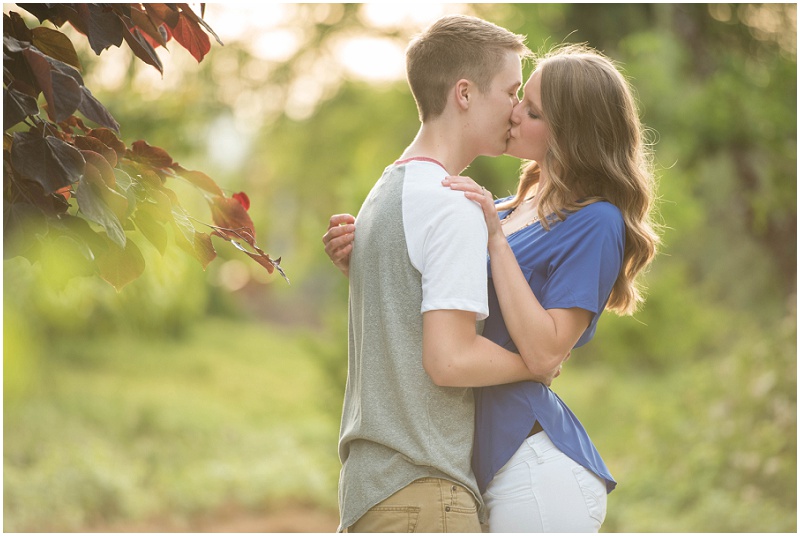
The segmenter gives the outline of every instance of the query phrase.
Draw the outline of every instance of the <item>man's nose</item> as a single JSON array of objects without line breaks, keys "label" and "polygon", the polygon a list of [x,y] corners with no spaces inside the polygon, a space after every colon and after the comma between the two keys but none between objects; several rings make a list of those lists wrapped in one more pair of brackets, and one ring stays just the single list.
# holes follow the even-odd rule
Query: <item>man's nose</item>
[{"label": "man's nose", "polygon": [[519,110],[520,104],[518,100],[516,104],[513,108],[512,111],[510,118],[512,124],[517,125],[520,123],[519,116]]}]

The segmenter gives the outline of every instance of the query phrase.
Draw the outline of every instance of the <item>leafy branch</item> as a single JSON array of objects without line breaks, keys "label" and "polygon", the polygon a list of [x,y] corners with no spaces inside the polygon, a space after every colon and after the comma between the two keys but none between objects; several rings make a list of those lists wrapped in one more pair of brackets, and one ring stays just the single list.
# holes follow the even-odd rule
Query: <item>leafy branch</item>
[{"label": "leafy branch", "polygon": [[[136,230],[163,255],[171,241],[194,258],[205,268],[217,255],[210,236],[224,238],[272,273],[275,268],[288,281],[278,259],[273,261],[256,243],[254,225],[248,214],[249,200],[243,192],[227,198],[217,183],[201,171],[184,169],[163,149],[139,140],[128,146],[120,139],[120,124],[85,85],[78,56],[70,39],[63,32],[42,26],[30,29],[16,11],[4,15],[4,98],[3,173],[4,259],[22,255],[34,262],[48,240],[65,239],[79,251],[86,263],[86,274],[95,273],[119,290],[142,274],[145,268],[144,256],[127,232]],[[155,49],[174,39],[200,62],[210,49],[209,33],[222,44],[208,25],[185,4],[20,4],[41,22],[49,21],[57,27],[69,22],[76,30],[86,36],[93,51],[99,55],[104,49],[126,43],[138,59],[164,72]],[[176,192],[168,187],[168,180],[182,179],[202,191],[209,203],[213,224],[203,223],[214,230],[211,234],[196,230],[191,221],[198,221],[182,207]],[[87,126],[77,113],[98,126]]]}]

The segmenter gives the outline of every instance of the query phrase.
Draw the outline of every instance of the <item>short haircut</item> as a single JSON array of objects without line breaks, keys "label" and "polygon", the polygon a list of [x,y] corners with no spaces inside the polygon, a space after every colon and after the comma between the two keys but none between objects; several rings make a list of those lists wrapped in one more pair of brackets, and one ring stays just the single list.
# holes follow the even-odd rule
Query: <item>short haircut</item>
[{"label": "short haircut", "polygon": [[447,91],[461,78],[472,81],[482,93],[487,93],[492,81],[501,68],[503,57],[509,50],[519,54],[521,58],[531,57],[532,53],[525,44],[525,37],[511,32],[494,24],[475,17],[460,15],[448,15],[438,20],[422,33],[414,38],[406,50],[406,65],[408,82],[418,107],[420,119],[424,121],[437,117],[444,111],[447,100]]}]

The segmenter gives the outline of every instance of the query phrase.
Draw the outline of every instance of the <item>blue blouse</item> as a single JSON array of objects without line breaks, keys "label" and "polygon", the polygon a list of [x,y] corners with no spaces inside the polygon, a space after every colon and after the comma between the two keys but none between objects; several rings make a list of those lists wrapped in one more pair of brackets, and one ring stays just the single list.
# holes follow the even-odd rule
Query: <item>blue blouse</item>
[{"label": "blue blouse", "polygon": [[[545,309],[580,307],[593,313],[592,321],[574,347],[582,346],[593,337],[598,319],[605,306],[622,265],[625,241],[625,225],[620,211],[609,202],[596,202],[568,215],[564,221],[555,221],[547,232],[538,222],[508,235],[508,241],[534,294]],[[475,389],[476,413],[476,428],[473,453],[473,468],[482,494],[494,476],[520,447],[537,421],[559,449],[572,459],[605,480],[608,493],[613,490],[616,483],[579,420],[559,397],[548,387],[535,381],[509,384]],[[490,263],[489,270],[489,316],[484,324],[483,336],[511,351],[518,352],[505,325],[492,279]]]}]

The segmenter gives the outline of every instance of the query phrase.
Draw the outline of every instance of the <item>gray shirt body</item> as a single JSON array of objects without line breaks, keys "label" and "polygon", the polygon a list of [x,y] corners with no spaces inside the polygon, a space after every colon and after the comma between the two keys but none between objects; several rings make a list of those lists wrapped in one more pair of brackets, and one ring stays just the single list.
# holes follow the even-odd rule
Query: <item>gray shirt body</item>
[{"label": "gray shirt body", "polygon": [[[348,374],[340,433],[339,454],[342,465],[339,490],[340,532],[353,524],[373,506],[419,478],[434,477],[450,480],[472,490],[483,514],[483,506],[470,463],[474,429],[474,404],[472,389],[440,387],[434,384],[422,367],[422,347],[423,274],[411,262],[405,229],[410,225],[428,225],[431,233],[451,233],[446,220],[436,220],[437,210],[425,210],[417,222],[403,222],[404,183],[419,169],[433,188],[450,191],[440,185],[444,170],[402,164],[388,167],[365,201],[358,215],[356,237],[350,263]],[[475,213],[460,193],[449,198],[467,218],[477,217],[484,223],[478,208]],[[446,212],[454,210],[449,202],[437,204]],[[482,259],[485,268],[485,238]],[[431,189],[432,196],[444,195]],[[426,189],[429,183],[416,181]],[[469,240],[481,240],[480,234]]]}]

